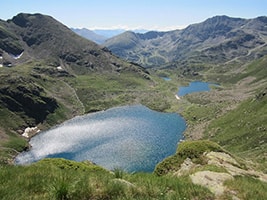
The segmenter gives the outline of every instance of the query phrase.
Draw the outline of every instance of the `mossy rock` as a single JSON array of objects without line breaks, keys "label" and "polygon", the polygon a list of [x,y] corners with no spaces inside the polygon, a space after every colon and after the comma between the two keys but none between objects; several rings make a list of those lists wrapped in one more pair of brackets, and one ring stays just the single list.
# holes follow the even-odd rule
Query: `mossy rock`
[{"label": "mossy rock", "polygon": [[154,171],[155,174],[160,175],[164,175],[169,173],[170,172],[177,171],[186,158],[191,158],[194,163],[203,164],[204,164],[205,160],[203,157],[203,153],[206,152],[212,152],[210,151],[219,152],[225,152],[221,146],[214,142],[206,140],[198,140],[196,141],[186,141],[179,143],[177,150],[175,154],[163,160],[162,162],[158,163]]},{"label": "mossy rock", "polygon": [[198,140],[196,141],[185,141],[179,144],[176,152],[183,160],[187,158],[194,159],[194,158],[198,158],[203,155],[204,152],[208,152],[212,151],[219,152],[224,152],[224,151],[221,146],[214,142],[206,140]]}]

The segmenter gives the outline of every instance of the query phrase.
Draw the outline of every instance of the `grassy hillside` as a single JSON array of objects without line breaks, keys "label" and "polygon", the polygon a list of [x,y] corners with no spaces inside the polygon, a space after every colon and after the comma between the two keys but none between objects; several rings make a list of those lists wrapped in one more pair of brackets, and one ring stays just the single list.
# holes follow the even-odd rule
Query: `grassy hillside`
[{"label": "grassy hillside", "polygon": [[209,139],[218,143],[233,154],[243,157],[244,159],[253,160],[253,162],[259,164],[257,167],[266,173],[266,155],[267,151],[266,140],[267,131],[266,122],[267,117],[266,114],[267,106],[266,97],[266,72],[267,57],[265,56],[245,65],[236,64],[240,68],[234,68],[229,65],[224,65],[228,70],[225,74],[218,72],[213,74],[210,70],[202,74],[209,80],[218,80],[222,84],[217,88],[213,88],[211,92],[187,95],[184,100],[191,102],[182,112],[188,123],[188,127],[185,134],[188,139],[198,139],[202,138]]},{"label": "grassy hillside", "polygon": [[262,167],[266,174],[266,164],[267,156],[266,158],[267,148],[267,127],[266,123],[267,115],[267,95],[266,97],[267,90],[265,89],[253,98],[251,98],[245,101],[235,109],[224,115],[218,119],[212,121],[208,127],[205,133],[206,137],[212,140],[217,142],[231,152],[248,159],[249,158],[264,165]]}]

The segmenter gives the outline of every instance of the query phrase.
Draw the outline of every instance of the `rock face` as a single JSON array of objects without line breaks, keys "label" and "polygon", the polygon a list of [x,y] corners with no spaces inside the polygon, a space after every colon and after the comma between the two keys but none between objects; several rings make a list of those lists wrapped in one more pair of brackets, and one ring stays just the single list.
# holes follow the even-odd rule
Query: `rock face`
[{"label": "rock face", "polygon": [[[262,181],[267,182],[267,175],[261,172],[256,171],[252,169],[243,169],[248,167],[247,166],[243,166],[234,158],[230,155],[224,152],[216,152],[213,151],[209,152],[205,152],[202,159],[205,159],[205,164],[200,165],[195,163],[189,158],[185,159],[183,163],[180,166],[179,170],[173,172],[173,176],[180,176],[189,175],[193,183],[206,187],[216,196],[220,196],[229,190],[224,186],[224,182],[228,180],[233,180],[235,176],[250,176],[258,179]],[[221,169],[221,170],[226,172],[218,172],[209,170],[205,170],[205,166],[207,169],[209,166],[213,166],[217,167]]]},{"label": "rock face", "polygon": [[193,161],[189,158],[187,158],[181,165],[179,170],[173,174],[176,176],[181,176],[187,174],[188,174],[197,167],[200,166],[192,162]]},{"label": "rock face", "polygon": [[15,80],[12,87],[8,86],[0,88],[1,95],[0,96],[0,103],[13,112],[21,113],[25,113],[28,117],[34,119],[34,123],[29,125],[39,124],[37,123],[43,122],[46,118],[48,114],[53,113],[58,106],[56,100],[50,97],[45,96],[45,93],[43,89],[37,86],[33,83],[29,83],[26,87],[26,83],[18,83],[18,80]]},{"label": "rock face", "polygon": [[209,171],[199,171],[201,172],[197,172],[189,176],[194,184],[202,185],[203,186],[208,188],[213,193],[217,196],[219,196],[223,194],[227,189],[223,184],[226,180],[234,179],[235,178],[231,175],[227,173],[221,173]]},{"label": "rock face", "polygon": [[241,175],[246,175],[255,177],[261,180],[262,181],[267,182],[267,175],[261,172],[256,171],[251,169],[243,169],[237,161],[232,157],[228,154],[220,152],[210,152],[206,154],[205,155],[208,160],[208,164],[210,165],[214,165],[225,168],[228,172],[230,174],[233,176]]}]

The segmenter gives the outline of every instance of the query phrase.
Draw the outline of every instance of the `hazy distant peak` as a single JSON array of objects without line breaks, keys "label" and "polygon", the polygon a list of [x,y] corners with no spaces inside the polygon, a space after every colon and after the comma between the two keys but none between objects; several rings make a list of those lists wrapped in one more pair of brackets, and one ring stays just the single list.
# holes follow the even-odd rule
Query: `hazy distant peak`
[{"label": "hazy distant peak", "polygon": [[93,31],[85,28],[80,29],[78,28],[71,28],[71,30],[75,32],[77,34],[89,40],[96,42],[97,44],[101,44],[104,43],[107,38],[108,37],[106,37],[102,35],[97,34]]}]

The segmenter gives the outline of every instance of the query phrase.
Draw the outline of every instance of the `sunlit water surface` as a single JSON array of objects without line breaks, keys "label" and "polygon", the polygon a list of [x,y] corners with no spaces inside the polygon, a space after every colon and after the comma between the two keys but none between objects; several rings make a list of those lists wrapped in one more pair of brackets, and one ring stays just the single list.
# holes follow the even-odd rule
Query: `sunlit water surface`
[{"label": "sunlit water surface", "polygon": [[149,172],[153,171],[156,164],[168,156],[173,154],[176,150],[177,144],[182,137],[182,134],[186,127],[186,123],[182,117],[174,113],[162,113],[151,110],[144,106],[137,105],[135,106],[128,106],[113,108],[106,111],[89,114],[82,116],[76,117],[62,124],[47,131],[42,132],[31,139],[29,144],[33,147],[29,151],[19,154],[15,160],[17,164],[26,164],[34,162],[46,157],[55,158],[64,158],[78,161],[89,160],[108,169],[121,168],[129,172],[140,171],[144,171]]}]

